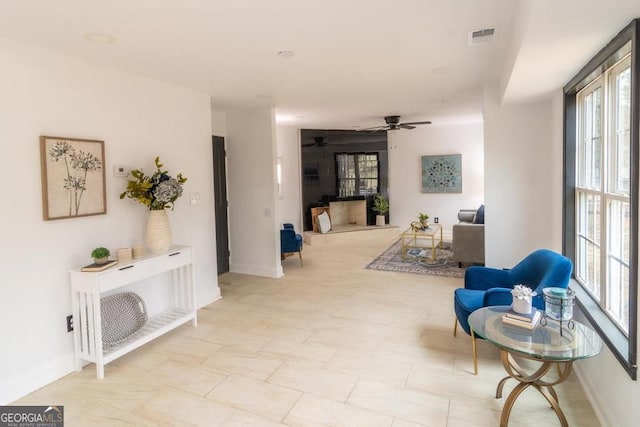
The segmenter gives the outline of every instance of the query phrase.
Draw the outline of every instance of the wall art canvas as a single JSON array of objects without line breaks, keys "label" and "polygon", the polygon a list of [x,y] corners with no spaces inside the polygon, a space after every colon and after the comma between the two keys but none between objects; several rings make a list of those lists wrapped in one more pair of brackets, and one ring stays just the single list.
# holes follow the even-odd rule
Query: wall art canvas
[{"label": "wall art canvas", "polygon": [[462,173],[461,154],[454,154],[452,155],[442,155],[422,156],[422,193],[462,193]]},{"label": "wall art canvas", "polygon": [[40,143],[43,207],[43,220],[49,220],[106,214],[106,200],[104,158],[104,141],[46,136],[40,136]]}]

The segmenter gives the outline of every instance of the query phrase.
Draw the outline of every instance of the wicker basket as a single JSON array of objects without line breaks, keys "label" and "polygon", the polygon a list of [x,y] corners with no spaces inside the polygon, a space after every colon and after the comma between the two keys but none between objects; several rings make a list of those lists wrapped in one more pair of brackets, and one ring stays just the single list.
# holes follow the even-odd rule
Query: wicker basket
[{"label": "wicker basket", "polygon": [[148,319],[145,302],[138,295],[132,292],[123,292],[101,298],[101,308],[102,338],[104,347],[111,347],[121,343],[134,334],[144,326]]}]

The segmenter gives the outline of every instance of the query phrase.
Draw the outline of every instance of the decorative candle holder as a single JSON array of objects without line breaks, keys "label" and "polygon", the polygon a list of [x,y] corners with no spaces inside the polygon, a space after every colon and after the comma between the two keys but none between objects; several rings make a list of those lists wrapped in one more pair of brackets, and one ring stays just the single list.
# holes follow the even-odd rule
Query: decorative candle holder
[{"label": "decorative candle holder", "polygon": [[575,304],[575,292],[570,289],[566,289],[554,287],[543,288],[543,297],[545,304],[544,314],[540,322],[542,326],[546,325],[549,319],[560,322],[560,334],[562,337],[563,322],[567,322],[567,327],[570,331],[575,327],[574,323],[572,319],[573,315],[573,307]]}]

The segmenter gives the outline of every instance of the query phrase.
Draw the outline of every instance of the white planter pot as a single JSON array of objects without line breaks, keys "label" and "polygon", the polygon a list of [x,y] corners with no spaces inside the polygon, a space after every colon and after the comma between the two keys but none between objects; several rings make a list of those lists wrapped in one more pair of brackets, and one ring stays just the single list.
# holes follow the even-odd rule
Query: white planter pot
[{"label": "white planter pot", "polygon": [[513,298],[512,308],[516,313],[525,314],[530,314],[532,310],[532,304],[531,300],[528,300]]},{"label": "white planter pot", "polygon": [[169,221],[166,210],[150,210],[147,224],[146,235],[146,245],[152,254],[159,254],[167,252],[172,242],[172,238]]},{"label": "white planter pot", "polygon": [[376,226],[381,226],[385,225],[385,216],[383,215],[376,215]]}]

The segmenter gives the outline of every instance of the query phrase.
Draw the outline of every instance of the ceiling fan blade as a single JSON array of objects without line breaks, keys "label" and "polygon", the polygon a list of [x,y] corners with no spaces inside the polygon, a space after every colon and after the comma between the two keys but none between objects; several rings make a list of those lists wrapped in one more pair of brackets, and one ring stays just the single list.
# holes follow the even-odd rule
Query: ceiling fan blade
[{"label": "ceiling fan blade", "polygon": [[409,129],[415,129],[415,126],[409,125],[411,124],[403,123],[398,125],[398,128]]},{"label": "ceiling fan blade", "polygon": [[367,131],[372,132],[382,130],[388,130],[391,128],[388,126],[376,126],[378,127],[373,127],[360,129],[356,129],[356,131]]},{"label": "ceiling fan blade", "polygon": [[421,121],[417,122],[410,122],[402,123],[402,125],[417,125],[430,124],[433,122],[429,121]]}]

